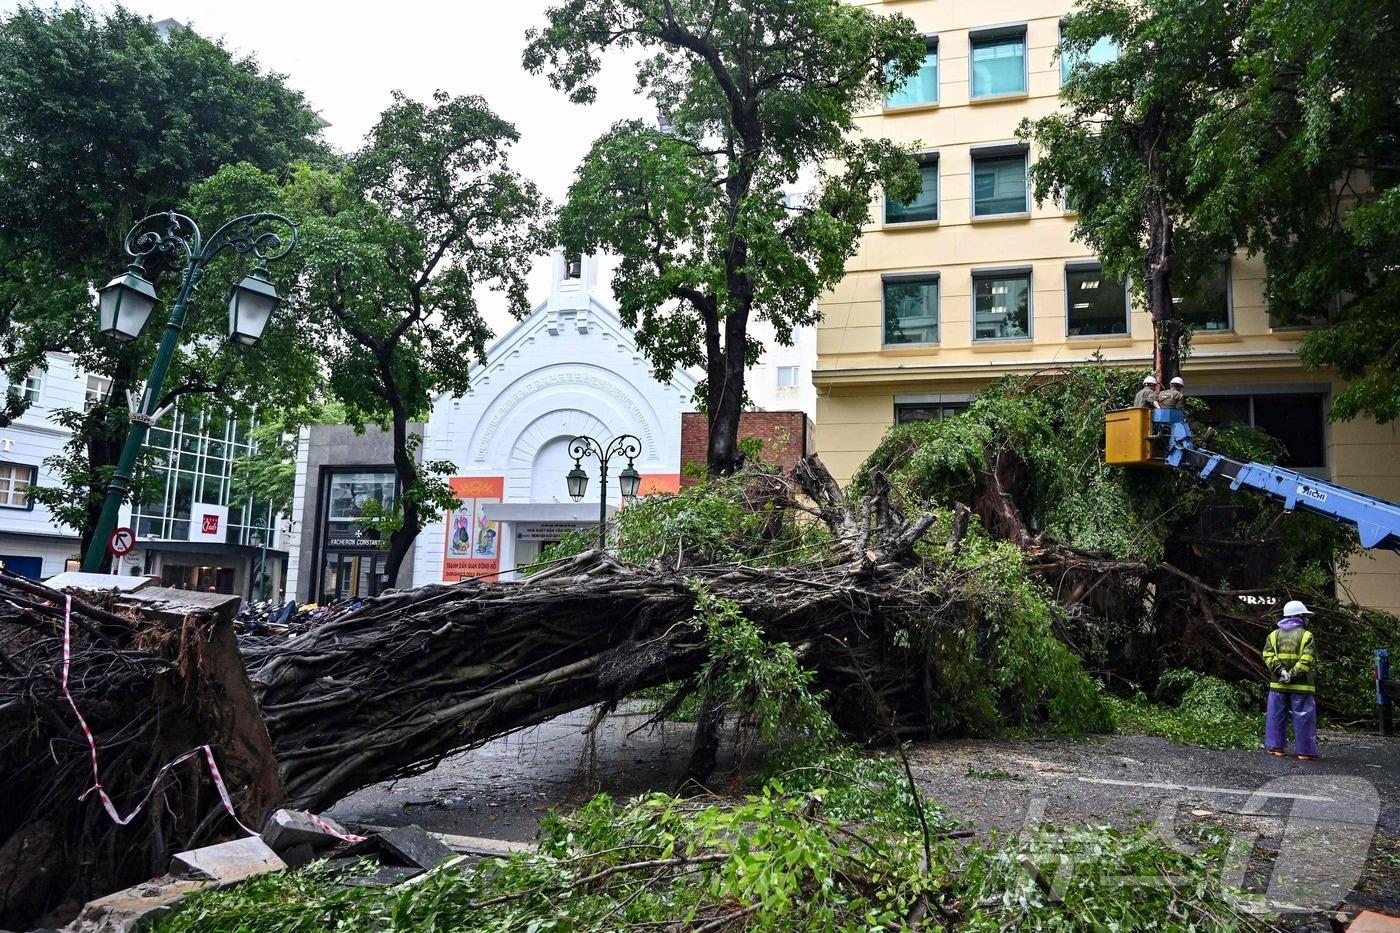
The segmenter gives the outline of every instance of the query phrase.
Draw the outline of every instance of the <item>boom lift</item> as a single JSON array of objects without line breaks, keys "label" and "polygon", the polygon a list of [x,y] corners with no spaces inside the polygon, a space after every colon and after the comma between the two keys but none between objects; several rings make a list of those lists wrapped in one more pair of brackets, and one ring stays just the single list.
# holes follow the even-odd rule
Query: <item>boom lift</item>
[{"label": "boom lift", "polygon": [[1105,462],[1129,466],[1151,466],[1193,470],[1201,477],[1228,481],[1232,490],[1247,488],[1257,490],[1282,503],[1286,510],[1299,508],[1356,526],[1363,548],[1385,547],[1400,552],[1400,506],[1301,473],[1276,466],[1243,462],[1195,446],[1184,410],[1131,408],[1109,411],[1105,417]]}]

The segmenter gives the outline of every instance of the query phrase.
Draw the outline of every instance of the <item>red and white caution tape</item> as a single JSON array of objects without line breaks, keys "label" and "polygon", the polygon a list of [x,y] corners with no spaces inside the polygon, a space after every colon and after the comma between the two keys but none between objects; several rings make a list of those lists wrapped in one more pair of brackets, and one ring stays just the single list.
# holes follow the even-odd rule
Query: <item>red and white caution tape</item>
[{"label": "red and white caution tape", "polygon": [[351,833],[343,833],[338,831],[330,824],[315,814],[307,810],[307,815],[314,824],[323,831],[344,841],[354,843],[364,841],[367,837],[361,836]]},{"label": "red and white caution tape", "polygon": [[140,813],[154,792],[162,775],[172,768],[202,753],[223,806],[237,825],[250,835],[259,835],[238,819],[233,803],[209,745],[202,745],[180,756],[163,766],[157,773],[145,795],[130,813],[123,817],[118,812],[101,782],[97,744],[92,732],[78,708],[68,686],[71,654],[71,622],[72,596],[65,596],[65,605],[63,639],[62,690],[80,725],[89,746],[94,785],[80,796],[81,801],[95,790],[108,814],[118,825],[127,825]]}]

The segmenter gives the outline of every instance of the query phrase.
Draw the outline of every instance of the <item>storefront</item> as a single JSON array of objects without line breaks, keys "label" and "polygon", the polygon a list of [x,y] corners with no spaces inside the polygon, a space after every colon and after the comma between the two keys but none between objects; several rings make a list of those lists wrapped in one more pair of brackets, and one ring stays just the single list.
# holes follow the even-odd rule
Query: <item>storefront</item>
[{"label": "storefront", "polygon": [[371,525],[374,519],[391,513],[395,505],[397,480],[391,467],[381,465],[327,466],[321,468],[318,488],[320,495],[316,533],[317,571],[315,581],[310,591],[312,601],[325,604],[378,595],[388,584],[385,575],[386,555],[380,533]]}]

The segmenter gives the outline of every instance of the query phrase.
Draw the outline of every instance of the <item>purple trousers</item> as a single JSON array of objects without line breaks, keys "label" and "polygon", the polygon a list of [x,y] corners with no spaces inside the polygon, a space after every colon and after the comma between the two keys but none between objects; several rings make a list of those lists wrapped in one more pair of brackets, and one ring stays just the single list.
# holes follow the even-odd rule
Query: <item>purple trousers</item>
[{"label": "purple trousers", "polygon": [[1292,719],[1296,754],[1310,756],[1318,755],[1316,703],[1315,695],[1311,693],[1271,690],[1268,697],[1266,720],[1266,745],[1269,749],[1286,750],[1288,721]]}]

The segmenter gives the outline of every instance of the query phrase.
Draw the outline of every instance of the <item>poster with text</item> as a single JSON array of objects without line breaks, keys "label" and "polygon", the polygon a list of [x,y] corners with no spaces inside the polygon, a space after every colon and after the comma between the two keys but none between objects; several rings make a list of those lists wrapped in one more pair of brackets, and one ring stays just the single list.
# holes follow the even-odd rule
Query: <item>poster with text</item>
[{"label": "poster with text", "polygon": [[489,503],[498,503],[502,500],[504,477],[451,477],[449,484],[459,504],[446,515],[446,543],[443,568],[443,581],[456,582],[466,578],[494,579],[494,575],[499,572],[500,550],[500,529],[497,522],[488,520],[484,514],[484,506]]}]

